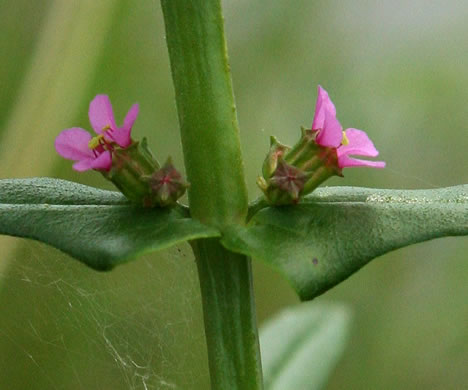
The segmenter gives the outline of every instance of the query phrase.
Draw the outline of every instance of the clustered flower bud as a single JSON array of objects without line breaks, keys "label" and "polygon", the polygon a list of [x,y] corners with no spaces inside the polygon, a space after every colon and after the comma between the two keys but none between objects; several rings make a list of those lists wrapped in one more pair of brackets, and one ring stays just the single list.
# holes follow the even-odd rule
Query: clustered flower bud
[{"label": "clustered flower bud", "polygon": [[62,157],[75,161],[73,168],[79,172],[93,169],[102,173],[105,178],[109,180],[133,203],[146,207],[158,206],[162,207],[174,205],[185,192],[188,186],[172,163],[170,157],[162,168],[149,150],[144,137],[141,142],[135,141],[131,138],[131,131],[139,110],[138,104],[133,105],[126,116],[122,127],[117,127],[115,121],[111,103],[107,95],[97,95],[90,104],[89,117],[92,127],[98,135],[93,138],[86,130],[79,128],[72,128],[62,131],[56,139],[55,148]]},{"label": "clustered flower bud", "polygon": [[344,131],[336,117],[336,110],[327,93],[323,88],[318,86],[318,96],[313,123],[311,129],[302,128],[301,138],[292,148],[278,142],[275,137],[271,137],[270,150],[263,164],[262,176],[257,179],[257,183],[263,192],[268,202],[273,205],[284,205],[298,203],[301,197],[311,192],[332,175],[343,176],[342,169],[346,167],[363,166],[378,168],[383,168],[386,163],[379,161],[360,160],[349,156],[353,155],[374,157],[379,154],[372,142],[364,131],[350,128]]}]

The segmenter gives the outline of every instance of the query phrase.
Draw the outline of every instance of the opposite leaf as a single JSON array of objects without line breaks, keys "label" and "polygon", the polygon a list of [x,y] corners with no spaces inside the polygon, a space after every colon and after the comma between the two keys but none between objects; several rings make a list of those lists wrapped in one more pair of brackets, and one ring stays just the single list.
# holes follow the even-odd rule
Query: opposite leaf
[{"label": "opposite leaf", "polygon": [[284,274],[296,290],[302,300],[312,299],[344,280],[374,258],[395,249],[419,242],[439,237],[468,235],[468,185],[431,190],[383,190],[347,187],[332,187],[319,189],[309,196],[300,205],[281,207],[267,207],[255,214],[247,227],[234,226],[225,232],[222,242],[226,248],[264,261]]},{"label": "opposite leaf", "polygon": [[0,180],[0,234],[29,238],[47,243],[78,259],[94,269],[107,270],[142,253],[163,249],[184,241],[200,238],[219,236],[219,231],[190,218],[187,211],[181,207],[144,209],[133,206],[118,192],[106,191],[62,180],[44,178],[34,179],[22,179]]},{"label": "opposite leaf", "polygon": [[350,319],[349,311],[344,307],[339,305],[332,305],[306,303],[287,309],[267,322],[260,330],[260,342],[265,386],[265,390],[279,390],[290,389],[315,390],[323,388],[326,384],[331,373],[342,354],[348,338]]}]

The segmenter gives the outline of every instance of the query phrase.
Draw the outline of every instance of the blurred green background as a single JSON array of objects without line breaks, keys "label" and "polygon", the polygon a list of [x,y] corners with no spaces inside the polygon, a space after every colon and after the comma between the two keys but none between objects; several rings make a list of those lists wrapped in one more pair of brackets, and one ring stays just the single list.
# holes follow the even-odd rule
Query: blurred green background
[{"label": "blurred green background", "polygon": [[[388,166],[385,170],[351,169],[326,184],[395,188],[429,188],[467,183],[468,63],[467,3],[457,0],[408,2],[403,0],[261,1],[224,1],[227,36],[237,102],[250,199],[260,195],[254,184],[268,146],[268,135],[273,134],[286,144],[296,141],[301,125],[311,125],[318,83],[326,88],[336,105],[342,125],[367,130]],[[96,273],[60,252],[35,242],[0,236],[0,389],[207,389],[209,381],[197,276],[192,256],[186,245],[148,256],[108,273]],[[86,112],[90,101],[97,93],[109,93],[119,122],[132,103],[139,101],[141,110],[134,129],[135,139],[145,135],[161,161],[171,154],[178,166],[182,166],[182,155],[159,1],[143,0],[1,0],[0,9],[0,178],[53,176],[105,188],[112,188],[98,173],[75,173],[68,162],[57,157],[53,147],[54,138],[63,128],[75,126],[90,128]],[[330,382],[329,389],[465,389],[468,382],[468,239],[445,238],[402,249],[378,259],[318,300],[347,302],[355,313],[351,341]],[[259,322],[298,300],[285,281],[262,264],[255,263],[255,284]]]}]

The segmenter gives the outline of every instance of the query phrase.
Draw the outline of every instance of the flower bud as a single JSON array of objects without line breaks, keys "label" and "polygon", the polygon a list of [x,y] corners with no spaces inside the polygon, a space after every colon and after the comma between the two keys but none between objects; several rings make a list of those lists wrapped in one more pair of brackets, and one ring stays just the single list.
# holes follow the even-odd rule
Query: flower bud
[{"label": "flower bud", "polygon": [[189,185],[189,184],[184,181],[180,173],[175,168],[170,157],[169,157],[163,167],[153,173],[147,180],[151,191],[151,200],[160,206],[167,206],[175,204],[180,197],[184,194]]},{"label": "flower bud", "polygon": [[113,152],[111,169],[108,172],[104,171],[100,172],[109,180],[131,201],[136,204],[146,207],[151,207],[158,206],[163,207],[174,205],[180,197],[184,194],[188,184],[184,182],[180,174],[174,167],[170,158],[167,161],[162,168],[152,154],[147,145],[146,139],[144,137],[141,143],[134,142],[126,148],[115,148]]},{"label": "flower bud", "polygon": [[297,204],[301,197],[311,192],[320,184],[325,180],[335,174],[341,175],[341,172],[338,168],[336,150],[332,148],[322,147],[315,142],[316,132],[309,129],[302,128],[301,139],[291,148],[279,143],[275,137],[271,137],[271,147],[263,165],[263,177],[257,178],[257,184],[262,190],[269,203],[276,205]]},{"label": "flower bud", "polygon": [[319,86],[318,95],[314,117],[311,129],[302,128],[302,134],[300,139],[292,149],[281,144],[272,136],[270,151],[263,165],[263,177],[257,178],[257,183],[264,193],[267,200],[274,205],[297,203],[300,197],[310,193],[324,181],[334,175],[342,176],[342,168],[363,166],[377,168],[385,168],[385,161],[371,161],[354,158],[354,156],[375,157],[379,154],[377,149],[364,131],[352,128],[344,130],[336,117],[336,109],[325,90]]},{"label": "flower bud", "polygon": [[308,172],[305,172],[289,164],[281,157],[278,161],[277,167],[273,175],[267,181],[263,180],[266,184],[262,190],[263,190],[268,201],[273,204],[278,205],[292,204],[297,203],[306,183],[312,174]]},{"label": "flower bud", "polygon": [[72,169],[81,172],[93,169],[102,173],[104,177],[112,182],[131,202],[144,207],[167,206],[175,204],[178,198],[183,195],[188,185],[183,180],[169,159],[162,168],[149,150],[145,137],[141,142],[135,142],[131,136],[132,127],[138,115],[140,105],[134,104],[128,112],[121,127],[117,126],[115,120],[111,103],[108,95],[97,95],[91,102],[89,108],[89,119],[92,126],[97,135],[93,136],[84,129],[75,127],[63,130],[57,137],[55,141],[56,151],[64,158],[75,161]]},{"label": "flower bud", "polygon": [[147,143],[145,138],[140,142],[134,142],[129,146],[125,148],[115,147],[112,154],[112,164],[109,171],[101,171],[104,177],[111,181],[131,202],[148,207],[148,198],[150,194],[149,186],[143,178],[150,175],[160,168],[159,164],[147,147]]}]

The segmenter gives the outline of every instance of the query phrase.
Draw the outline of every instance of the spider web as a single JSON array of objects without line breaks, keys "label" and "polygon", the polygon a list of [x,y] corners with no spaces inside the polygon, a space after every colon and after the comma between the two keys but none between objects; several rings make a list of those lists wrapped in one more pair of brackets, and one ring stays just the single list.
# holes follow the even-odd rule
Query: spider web
[{"label": "spider web", "polygon": [[0,309],[0,389],[47,389],[202,389],[208,387],[208,373],[198,284],[195,265],[188,245],[182,245],[160,253],[143,257],[134,262],[121,266],[109,273],[101,273],[91,270],[56,250],[29,240],[16,251],[14,257],[0,274]]}]

